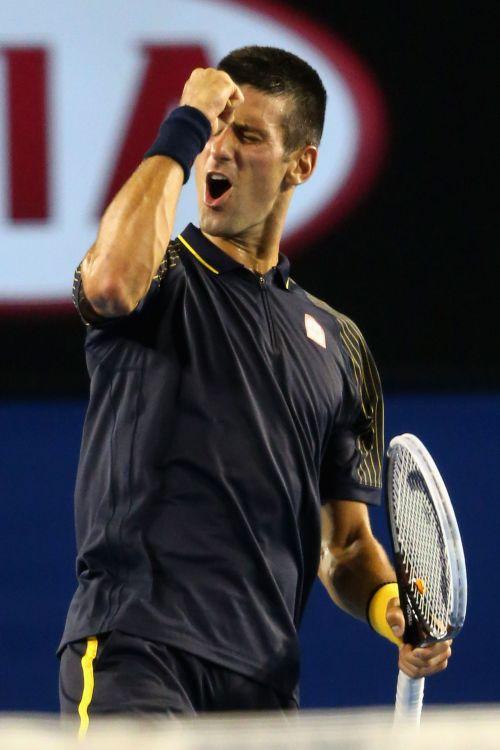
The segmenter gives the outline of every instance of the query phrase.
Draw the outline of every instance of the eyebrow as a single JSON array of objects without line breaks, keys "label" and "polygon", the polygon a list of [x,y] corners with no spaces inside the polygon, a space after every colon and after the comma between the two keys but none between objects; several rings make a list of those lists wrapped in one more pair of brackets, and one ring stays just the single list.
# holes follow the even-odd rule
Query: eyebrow
[{"label": "eyebrow", "polygon": [[240,123],[234,122],[233,125],[235,128],[241,131],[249,131],[254,132],[263,136],[267,136],[269,133],[268,129],[263,129],[256,126],[251,125],[244,123]]}]

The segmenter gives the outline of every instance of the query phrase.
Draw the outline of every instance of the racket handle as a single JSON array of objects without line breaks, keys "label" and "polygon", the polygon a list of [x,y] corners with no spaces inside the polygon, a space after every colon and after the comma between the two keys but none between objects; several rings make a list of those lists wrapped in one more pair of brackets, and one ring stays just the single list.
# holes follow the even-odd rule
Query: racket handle
[{"label": "racket handle", "polygon": [[418,678],[414,679],[409,677],[403,672],[399,670],[397,685],[395,709],[394,722],[419,725],[423,702],[425,678]]}]

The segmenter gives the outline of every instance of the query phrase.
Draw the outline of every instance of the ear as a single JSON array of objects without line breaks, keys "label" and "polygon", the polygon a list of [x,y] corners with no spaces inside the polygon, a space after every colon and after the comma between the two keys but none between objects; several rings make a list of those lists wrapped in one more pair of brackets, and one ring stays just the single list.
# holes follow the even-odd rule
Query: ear
[{"label": "ear", "polygon": [[285,175],[285,181],[288,186],[297,186],[308,180],[315,168],[318,155],[318,147],[309,145],[298,150],[291,155],[289,166]]}]

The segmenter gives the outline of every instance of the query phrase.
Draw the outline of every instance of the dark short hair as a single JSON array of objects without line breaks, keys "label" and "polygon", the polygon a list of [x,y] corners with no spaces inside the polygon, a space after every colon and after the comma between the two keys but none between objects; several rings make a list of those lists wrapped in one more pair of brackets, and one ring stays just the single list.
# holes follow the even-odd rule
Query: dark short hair
[{"label": "dark short hair", "polygon": [[284,143],[285,151],[289,152],[306,145],[319,145],[323,130],[326,102],[326,92],[318,73],[306,62],[294,54],[279,48],[264,46],[247,46],[233,51],[222,59],[217,67],[225,72],[239,85],[247,84],[262,92],[278,96],[289,96],[293,106],[283,125],[284,129]]}]

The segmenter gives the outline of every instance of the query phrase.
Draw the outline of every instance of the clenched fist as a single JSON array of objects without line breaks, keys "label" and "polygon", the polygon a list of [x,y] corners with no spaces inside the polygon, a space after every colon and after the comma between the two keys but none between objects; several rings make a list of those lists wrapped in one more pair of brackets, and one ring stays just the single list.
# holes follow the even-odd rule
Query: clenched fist
[{"label": "clenched fist", "polygon": [[[415,678],[426,677],[446,669],[451,652],[451,640],[436,642],[426,647],[414,647],[401,641],[399,648],[399,668],[410,677]],[[396,598],[392,598],[388,603],[386,611],[386,620],[395,636],[402,639],[405,627],[404,615],[399,605],[400,601]]]},{"label": "clenched fist", "polygon": [[210,121],[213,135],[218,133],[234,121],[234,109],[244,101],[244,97],[240,89],[226,72],[211,68],[196,68],[191,74],[184,87],[180,103],[182,105],[188,105],[199,109]]}]

